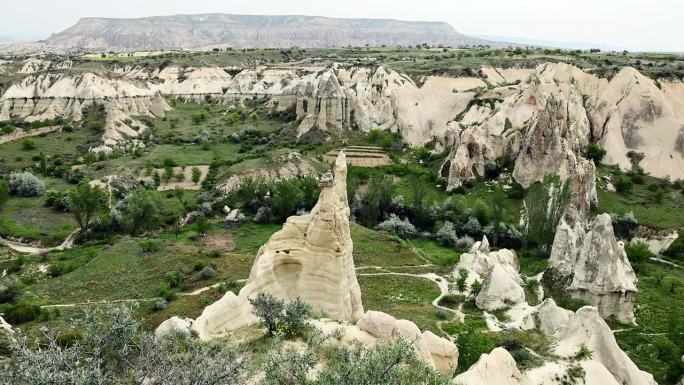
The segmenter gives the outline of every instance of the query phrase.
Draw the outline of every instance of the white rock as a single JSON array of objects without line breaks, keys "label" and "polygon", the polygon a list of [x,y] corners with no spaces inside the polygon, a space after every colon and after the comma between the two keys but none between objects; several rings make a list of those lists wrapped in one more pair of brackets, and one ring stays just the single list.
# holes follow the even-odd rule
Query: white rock
[{"label": "white rock", "polygon": [[577,311],[569,320],[566,326],[556,333],[557,344],[555,344],[554,353],[561,357],[571,358],[576,356],[584,345],[592,354],[591,359],[604,365],[610,372],[618,383],[626,385],[656,385],[652,375],[640,370],[619,347],[612,332],[595,307],[585,306]]},{"label": "white rock", "polygon": [[171,333],[180,333],[188,335],[190,332],[193,320],[189,318],[182,318],[174,316],[160,324],[155,330],[155,338],[159,339]]},{"label": "white rock", "polygon": [[14,331],[9,323],[7,323],[0,315],[0,332],[9,333],[7,334],[12,334],[15,332]]},{"label": "white rock", "polygon": [[462,373],[455,377],[451,382],[455,385],[522,385],[532,385],[532,382],[523,374],[519,370],[515,361],[508,351],[501,347],[493,349],[491,353],[487,354],[482,354],[477,362],[470,367],[467,371]]},{"label": "white rock", "polygon": [[360,290],[356,277],[352,253],[353,248],[349,226],[349,209],[347,201],[346,182],[347,167],[344,152],[341,152],[335,164],[335,179],[332,186],[323,188],[318,201],[310,214],[288,218],[282,229],[271,236],[268,242],[260,248],[246,284],[237,296],[229,292],[220,300],[204,309],[202,315],[193,323],[192,328],[202,339],[207,340],[255,323],[256,319],[252,314],[248,299],[263,291],[285,300],[300,298],[331,318],[342,320],[356,320],[363,315]]},{"label": "white rock", "polygon": [[511,277],[501,265],[497,264],[493,268],[485,280],[479,293],[476,297],[475,302],[478,308],[491,311],[509,307],[513,304],[521,303],[525,301],[525,293],[523,287]]},{"label": "white rock", "polygon": [[579,298],[598,308],[603,317],[615,316],[620,322],[631,323],[635,322],[633,308],[637,289],[636,285],[637,279],[625,253],[623,245],[617,241],[614,235],[611,218],[608,214],[600,214],[589,225],[586,233],[579,221],[572,227],[567,224],[565,220],[561,220],[554,241],[549,265],[557,270],[564,276],[571,277],[570,283],[567,289],[574,298]]}]

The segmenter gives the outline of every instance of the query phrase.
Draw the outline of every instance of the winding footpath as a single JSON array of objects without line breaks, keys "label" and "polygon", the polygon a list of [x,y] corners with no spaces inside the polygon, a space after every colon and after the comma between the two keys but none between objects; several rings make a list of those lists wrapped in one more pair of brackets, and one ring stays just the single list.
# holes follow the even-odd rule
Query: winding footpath
[{"label": "winding footpath", "polygon": [[0,244],[5,246],[13,250],[21,253],[30,254],[43,254],[48,253],[54,251],[61,251],[69,249],[73,246],[74,240],[76,236],[80,230],[80,227],[75,230],[66,237],[66,238],[60,245],[53,247],[47,247],[47,248],[31,246],[20,242],[11,241],[4,239],[0,236]]}]

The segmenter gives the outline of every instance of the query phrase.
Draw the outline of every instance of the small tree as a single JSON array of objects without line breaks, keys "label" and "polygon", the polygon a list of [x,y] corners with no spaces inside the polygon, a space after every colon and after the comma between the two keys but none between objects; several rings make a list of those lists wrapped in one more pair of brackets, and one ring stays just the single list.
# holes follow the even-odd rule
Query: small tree
[{"label": "small tree", "polygon": [[461,292],[463,292],[467,289],[467,285],[466,282],[469,274],[468,270],[464,268],[460,268],[459,271],[459,275],[457,279],[456,280],[456,285],[457,289]]},{"label": "small tree", "polygon": [[256,297],[249,300],[253,308],[253,313],[258,317],[271,335],[281,332],[285,337],[290,338],[300,336],[304,331],[307,325],[306,320],[310,317],[312,310],[311,306],[299,298],[296,299],[286,304],[269,293],[265,292],[259,292]]},{"label": "small tree", "polygon": [[563,215],[570,198],[570,188],[569,183],[564,183],[558,175],[548,175],[544,178],[544,182],[536,182],[531,185],[525,199],[526,221],[526,242],[532,241],[544,252],[548,252],[554,237],[557,225]]},{"label": "small tree", "polygon": [[249,300],[249,301],[253,308],[253,312],[261,321],[271,335],[275,335],[284,308],[284,302],[275,298],[272,294],[265,292],[259,292],[255,298]]},{"label": "small tree", "polygon": [[195,221],[196,228],[199,234],[200,234],[204,235],[208,230],[210,226],[208,219],[204,216],[199,216]]},{"label": "small tree", "polygon": [[142,189],[137,189],[127,195],[115,209],[115,217],[124,230],[133,235],[139,234],[140,232],[158,227],[161,223],[161,201],[159,197],[155,192]]},{"label": "small tree", "polygon": [[104,193],[100,188],[84,183],[79,186],[75,189],[69,192],[69,208],[78,224],[81,228],[83,233],[87,235],[92,219],[104,206]]},{"label": "small tree", "polygon": [[34,150],[36,147],[36,141],[30,138],[26,138],[22,140],[21,144],[22,150],[27,151]]},{"label": "small tree", "polygon": [[595,164],[599,164],[605,156],[607,152],[599,143],[588,143],[586,150],[586,155],[587,159],[593,160]]},{"label": "small tree", "polygon": [[201,172],[199,168],[197,167],[193,167],[192,170],[192,180],[195,184],[199,183],[199,182],[201,178]]},{"label": "small tree", "polygon": [[627,176],[623,175],[619,175],[621,176],[616,177],[614,181],[614,185],[617,192],[625,194],[630,193],[633,187],[633,183],[632,179]]}]

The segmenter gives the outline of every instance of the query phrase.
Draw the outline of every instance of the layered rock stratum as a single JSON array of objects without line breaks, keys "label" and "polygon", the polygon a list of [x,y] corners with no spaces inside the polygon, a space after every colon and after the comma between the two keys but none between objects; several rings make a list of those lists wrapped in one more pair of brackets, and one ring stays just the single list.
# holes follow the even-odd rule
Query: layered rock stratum
[{"label": "layered rock stratum", "polygon": [[147,51],[151,50],[231,48],[288,48],[292,47],[321,48],[328,47],[397,45],[410,46],[426,43],[432,45],[444,44],[452,46],[486,44],[502,46],[506,43],[491,42],[459,33],[449,24],[442,22],[425,22],[384,19],[350,19],[292,15],[278,15],[272,16],[219,14],[208,14],[161,16],[130,19],[89,17],[80,19],[76,24],[40,43],[7,45],[4,49],[14,51],[44,51],[53,52],[76,51]]}]

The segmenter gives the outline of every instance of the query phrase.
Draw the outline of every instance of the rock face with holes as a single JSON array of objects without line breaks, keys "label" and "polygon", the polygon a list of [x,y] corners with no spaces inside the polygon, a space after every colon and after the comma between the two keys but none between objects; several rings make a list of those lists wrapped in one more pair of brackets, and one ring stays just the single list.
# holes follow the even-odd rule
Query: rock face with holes
[{"label": "rock face with holes", "polygon": [[335,174],[332,186],[323,187],[318,202],[308,215],[290,217],[281,230],[272,235],[268,242],[260,248],[246,284],[237,296],[230,291],[220,300],[204,309],[202,315],[194,321],[192,328],[202,339],[207,340],[256,322],[248,300],[260,292],[268,292],[283,300],[293,300],[299,297],[332,319],[351,321],[359,319],[363,314],[360,289],[356,277],[352,255],[353,244],[350,235],[346,183],[347,166],[344,152],[340,152],[335,165]]},{"label": "rock face with holes", "polygon": [[454,343],[429,331],[422,332],[412,321],[397,319],[390,315],[382,312],[368,310],[355,325],[343,322],[327,320],[312,320],[313,325],[325,333],[332,333],[337,330],[341,331],[342,338],[338,342],[345,345],[352,345],[356,343],[361,343],[367,346],[372,346],[379,342],[388,342],[402,338],[413,344],[418,360],[446,375],[452,375],[457,366],[458,356],[458,349]]},{"label": "rock face with holes", "polygon": [[637,291],[637,278],[627,258],[622,242],[618,242],[614,235],[611,218],[608,214],[601,214],[586,226],[578,219],[571,226],[565,218],[560,221],[553,245],[550,260],[550,266],[558,271],[563,276],[569,278],[567,289],[573,298],[581,299],[592,305],[597,307],[603,317],[615,316],[621,323],[631,323],[635,321],[633,308]]}]

